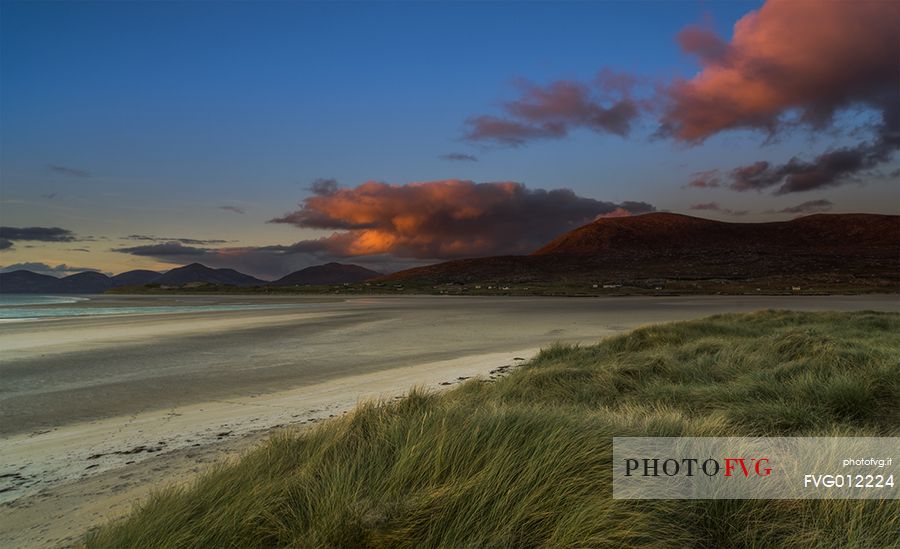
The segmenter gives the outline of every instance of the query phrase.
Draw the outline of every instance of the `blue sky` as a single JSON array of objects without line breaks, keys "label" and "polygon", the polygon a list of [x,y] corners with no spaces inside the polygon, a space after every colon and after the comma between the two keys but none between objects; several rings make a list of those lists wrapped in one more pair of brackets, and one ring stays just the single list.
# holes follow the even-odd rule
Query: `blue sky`
[{"label": "blue sky", "polygon": [[[335,178],[344,188],[375,180],[399,184],[450,179],[522,182],[530,188],[570,188],[581,196],[612,202],[644,201],[658,208],[690,213],[690,204],[715,200],[724,207],[750,211],[748,220],[769,220],[764,212],[827,196],[837,211],[897,212],[898,192],[892,181],[877,181],[800,196],[684,191],[692,172],[717,168],[725,170],[761,159],[781,163],[796,155],[811,156],[855,141],[850,132],[789,132],[769,141],[758,132],[740,130],[715,135],[698,147],[652,137],[659,123],[651,116],[642,116],[627,137],[575,129],[565,139],[536,141],[517,148],[464,140],[466,119],[479,114],[502,114],[502,103],[517,96],[516,78],[543,85],[559,80],[588,81],[603,67],[640,76],[648,86],[694,76],[702,67],[675,44],[677,32],[691,24],[704,23],[728,40],[735,22],[762,2],[581,2],[353,3],[3,2],[0,41],[0,195],[4,225],[61,227],[95,239],[78,245],[91,253],[71,251],[72,245],[30,243],[3,251],[0,264],[35,261],[91,265],[110,271],[146,266],[161,268],[176,262],[109,251],[134,234],[230,241],[231,246],[285,245],[326,232],[266,221],[297,208],[316,178]],[[439,157],[450,152],[477,156],[477,162],[447,161]],[[220,209],[225,204],[244,210],[244,215]],[[705,212],[706,216],[728,219],[726,212]]]}]

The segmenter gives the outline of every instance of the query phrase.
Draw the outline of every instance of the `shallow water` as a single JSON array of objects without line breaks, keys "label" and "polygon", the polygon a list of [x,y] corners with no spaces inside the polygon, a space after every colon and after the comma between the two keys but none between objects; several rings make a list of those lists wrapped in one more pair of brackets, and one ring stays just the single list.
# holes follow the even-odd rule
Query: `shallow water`
[{"label": "shallow water", "polygon": [[74,296],[62,296],[22,294],[0,295],[0,320],[23,320],[41,318],[136,314],[157,314],[224,311],[273,309],[297,307],[297,304],[237,304],[213,305],[144,306],[82,307],[83,302],[90,301],[90,297]]},{"label": "shallow water", "polygon": [[88,300],[88,297],[25,294],[0,294],[0,307],[15,307],[29,305],[65,304]]}]

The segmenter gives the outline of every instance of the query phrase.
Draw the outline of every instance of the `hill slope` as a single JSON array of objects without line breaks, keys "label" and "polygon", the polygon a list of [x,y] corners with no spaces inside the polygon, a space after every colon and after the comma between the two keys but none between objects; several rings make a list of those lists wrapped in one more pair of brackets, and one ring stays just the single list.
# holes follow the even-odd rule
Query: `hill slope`
[{"label": "hill slope", "polygon": [[138,269],[121,273],[112,277],[112,279],[116,286],[135,285],[141,285],[150,283],[161,276],[161,273],[154,271]]},{"label": "hill slope", "polygon": [[115,286],[115,282],[111,278],[104,274],[90,271],[86,271],[64,277],[58,281],[58,286],[55,292],[68,293],[76,293],[95,294],[102,293]]},{"label": "hill slope", "polygon": [[900,246],[900,217],[869,214],[818,214],[784,222],[758,223],[728,223],[670,213],[653,213],[638,216],[601,219],[563,234],[538,250],[532,255],[564,254],[589,255],[610,252],[686,249],[719,250],[723,249],[790,250],[832,250],[836,248]]},{"label": "hill slope", "polygon": [[279,286],[290,285],[310,285],[356,283],[382,276],[382,274],[357,265],[331,262],[323,265],[313,266],[291,273],[269,284]]},{"label": "hill slope", "polygon": [[900,216],[865,214],[821,214],[776,223],[728,223],[669,213],[652,213],[633,217],[600,219],[562,235],[528,256],[509,256],[459,260],[406,270],[381,278],[383,282],[416,284],[535,283],[539,284],[601,282],[628,285],[654,285],[670,281],[732,280],[777,284],[817,280],[843,283],[850,282],[889,288],[900,286]]},{"label": "hill slope", "polygon": [[231,285],[245,287],[265,284],[265,281],[256,278],[231,269],[214,269],[198,263],[194,263],[170,270],[151,282],[166,285],[182,285],[190,283],[201,283]]},{"label": "hill slope", "polygon": [[0,273],[0,293],[53,293],[58,287],[59,279],[53,276],[35,273],[27,270],[18,270],[16,271]]}]

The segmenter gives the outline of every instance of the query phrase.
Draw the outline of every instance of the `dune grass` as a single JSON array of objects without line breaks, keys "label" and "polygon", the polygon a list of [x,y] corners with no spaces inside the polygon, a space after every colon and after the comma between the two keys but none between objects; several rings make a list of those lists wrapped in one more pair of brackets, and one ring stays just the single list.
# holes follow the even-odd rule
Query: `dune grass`
[{"label": "dune grass", "polygon": [[400,402],[363,404],[355,412],[303,432],[282,434],[232,464],[220,466],[187,488],[160,491],[129,516],[92,533],[85,541],[88,547],[630,547],[896,547],[900,523],[900,503],[867,501],[728,500],[706,501],[624,501],[611,499],[611,436],[848,435],[875,436],[900,434],[900,315],[880,313],[807,313],[767,311],[647,327],[586,347],[549,347],[528,365],[494,382],[474,380],[439,395],[414,390]]}]

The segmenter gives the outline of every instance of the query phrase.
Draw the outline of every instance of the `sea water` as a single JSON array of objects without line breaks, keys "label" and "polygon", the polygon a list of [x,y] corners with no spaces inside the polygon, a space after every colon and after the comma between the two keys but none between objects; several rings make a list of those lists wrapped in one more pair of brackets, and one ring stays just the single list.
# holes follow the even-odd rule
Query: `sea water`
[{"label": "sea water", "polygon": [[78,303],[86,301],[91,298],[80,296],[64,296],[21,294],[2,294],[0,298],[0,319],[5,321],[44,318],[104,315],[184,313],[195,312],[245,310],[271,309],[297,307],[297,304],[238,304],[216,305],[191,305],[187,304],[172,306],[127,306],[91,307],[77,306]]}]

